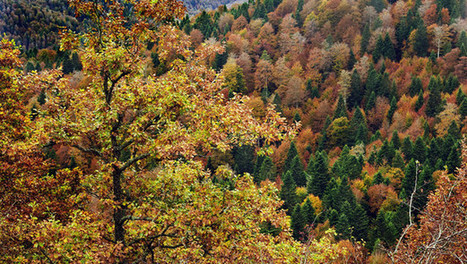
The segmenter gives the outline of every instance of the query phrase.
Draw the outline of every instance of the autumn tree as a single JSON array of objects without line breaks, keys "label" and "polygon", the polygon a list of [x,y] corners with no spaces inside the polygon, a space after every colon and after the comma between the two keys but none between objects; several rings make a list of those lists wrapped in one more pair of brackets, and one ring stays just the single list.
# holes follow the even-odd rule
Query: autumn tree
[{"label": "autumn tree", "polygon": [[[221,166],[214,172],[216,182],[195,157],[207,156],[214,150],[224,152],[236,145],[253,144],[261,137],[265,143],[281,140],[285,134],[284,120],[271,110],[264,121],[256,120],[240,95],[230,99],[220,92],[223,88],[222,78],[208,68],[216,52],[224,52],[218,47],[209,45],[201,46],[195,51],[190,50],[191,45],[184,33],[165,23],[175,17],[181,18],[184,9],[179,1],[130,1],[124,4],[118,1],[112,1],[105,4],[77,1],[69,3],[79,15],[89,18],[90,30],[80,34],[64,31],[61,48],[77,50],[83,61],[83,70],[90,80],[85,89],[68,86],[68,79],[62,78],[48,92],[56,95],[45,104],[46,112],[38,122],[41,144],[58,144],[68,146],[94,158],[98,167],[83,178],[83,185],[102,210],[95,214],[81,211],[76,212],[75,225],[89,225],[90,235],[85,243],[94,250],[86,250],[86,257],[107,262],[172,262],[176,259],[192,262],[203,259],[209,262],[241,258],[272,258],[280,262],[289,261],[275,253],[274,245],[281,244],[290,249],[294,246],[286,233],[282,242],[272,242],[267,234],[260,234],[259,222],[268,221],[285,231],[289,228],[284,213],[277,210],[280,205],[273,187],[268,185],[257,190],[250,176],[237,178],[231,170]],[[146,76],[144,70],[147,43],[154,41],[158,43],[155,48],[160,60],[171,66],[162,76]],[[47,241],[51,256],[63,256],[62,252],[73,239],[67,239],[66,232],[60,232],[59,241]],[[246,251],[242,244],[259,245],[249,239],[265,241],[272,246],[270,252],[264,247]],[[201,20],[199,29],[209,36],[209,30]],[[256,212],[252,216],[236,215],[241,212]],[[247,200],[262,192],[253,203]],[[235,240],[236,247],[228,246]],[[205,12],[199,16],[208,19]],[[110,249],[100,252],[99,247]],[[52,247],[54,242],[61,246]]]},{"label": "autumn tree", "polygon": [[[83,205],[78,195],[81,191],[79,170],[62,169],[58,170],[53,160],[47,160],[42,153],[44,149],[37,145],[37,138],[33,137],[34,133],[34,123],[30,121],[27,105],[33,87],[40,90],[53,83],[56,76],[40,78],[35,74],[33,80],[26,80],[18,70],[20,63],[19,56],[20,52],[13,41],[2,39],[0,43],[0,128],[2,135],[0,143],[0,206],[5,209],[0,212],[0,242],[2,246],[0,250],[0,262],[11,263],[26,263],[36,259],[46,259],[49,253],[47,247],[40,240],[52,238],[49,232],[48,222],[61,221],[69,223],[75,209]],[[80,240],[81,236],[77,234],[76,239]],[[45,233],[41,238],[40,233]]]},{"label": "autumn tree", "polygon": [[465,252],[467,227],[465,220],[465,210],[462,209],[465,202],[465,194],[467,186],[466,167],[466,152],[464,146],[463,155],[463,165],[457,172],[455,177],[451,177],[445,173],[443,173],[437,183],[437,190],[429,198],[427,206],[422,212],[419,225],[410,225],[406,232],[405,236],[401,237],[401,241],[394,250],[392,256],[394,262],[401,263],[413,263],[413,261],[431,263],[439,262],[452,263],[461,263],[467,261],[467,257]]}]

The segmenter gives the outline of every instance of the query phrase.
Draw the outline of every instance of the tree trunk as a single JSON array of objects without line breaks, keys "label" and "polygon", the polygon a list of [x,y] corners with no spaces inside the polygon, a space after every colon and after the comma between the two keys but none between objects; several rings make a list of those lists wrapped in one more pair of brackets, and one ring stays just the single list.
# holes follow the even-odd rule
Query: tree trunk
[{"label": "tree trunk", "polygon": [[112,176],[113,176],[113,181],[114,197],[115,207],[113,215],[114,221],[114,238],[116,242],[120,242],[125,243],[124,238],[124,232],[123,223],[122,219],[123,219],[125,215],[125,211],[122,204],[123,198],[123,193],[122,189],[121,184],[122,173],[119,168],[115,166]]}]

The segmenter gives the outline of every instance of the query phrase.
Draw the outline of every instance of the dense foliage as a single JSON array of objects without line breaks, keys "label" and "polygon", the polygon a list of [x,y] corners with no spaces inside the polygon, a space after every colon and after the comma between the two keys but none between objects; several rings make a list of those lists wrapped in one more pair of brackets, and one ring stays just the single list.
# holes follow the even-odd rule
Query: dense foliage
[{"label": "dense foliage", "polygon": [[[24,46],[21,54],[13,41],[3,40],[0,61],[1,98],[0,129],[7,132],[0,143],[1,206],[6,209],[0,216],[0,242],[5,244],[0,259],[9,262],[49,261],[140,262],[169,263],[175,261],[195,262],[348,263],[402,263],[414,261],[461,263],[467,259],[462,250],[465,234],[465,155],[462,157],[462,139],[467,129],[467,20],[464,0],[446,1],[271,0],[255,1],[203,12],[193,17],[185,16],[185,8],[178,1],[108,1],[104,3],[73,0],[68,4],[76,13],[61,33],[60,47],[43,46],[50,41]],[[6,27],[12,38],[23,24],[20,12],[38,5],[18,5]],[[54,10],[71,11],[60,4]],[[80,19],[82,27],[73,24]]]}]

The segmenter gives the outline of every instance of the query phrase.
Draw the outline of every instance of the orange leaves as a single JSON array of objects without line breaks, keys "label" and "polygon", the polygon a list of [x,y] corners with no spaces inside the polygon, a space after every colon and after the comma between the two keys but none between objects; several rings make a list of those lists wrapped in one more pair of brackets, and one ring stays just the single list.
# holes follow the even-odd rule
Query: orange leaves
[{"label": "orange leaves", "polygon": [[427,206],[423,212],[421,217],[419,226],[413,226],[408,229],[407,235],[398,251],[394,252],[394,260],[398,263],[406,263],[416,261],[430,263],[459,263],[467,261],[467,257],[465,254],[467,226],[465,221],[466,213],[465,211],[467,183],[466,166],[466,149],[464,145],[463,150],[463,164],[455,176],[451,176],[444,173],[437,182],[438,187],[436,191],[429,196],[429,200]]}]

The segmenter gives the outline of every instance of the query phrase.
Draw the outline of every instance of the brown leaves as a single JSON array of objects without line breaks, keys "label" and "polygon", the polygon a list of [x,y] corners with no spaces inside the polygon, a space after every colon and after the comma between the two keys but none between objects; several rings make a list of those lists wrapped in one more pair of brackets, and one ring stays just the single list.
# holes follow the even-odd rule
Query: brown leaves
[{"label": "brown leaves", "polygon": [[466,149],[464,145],[463,152],[463,164],[456,175],[448,175],[444,173],[437,182],[438,187],[436,191],[429,196],[429,201],[421,217],[419,227],[413,226],[409,228],[407,234],[399,250],[394,253],[394,260],[398,263],[413,263],[413,261],[431,263],[461,263],[467,261],[467,257],[465,249],[467,245],[466,235],[467,233],[466,214],[467,184],[466,165]]}]

